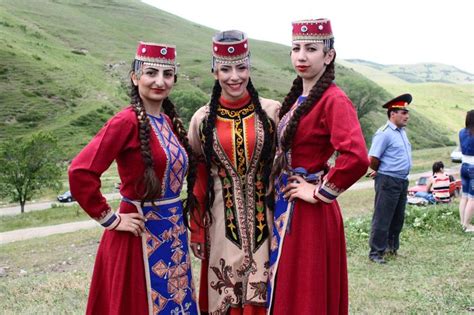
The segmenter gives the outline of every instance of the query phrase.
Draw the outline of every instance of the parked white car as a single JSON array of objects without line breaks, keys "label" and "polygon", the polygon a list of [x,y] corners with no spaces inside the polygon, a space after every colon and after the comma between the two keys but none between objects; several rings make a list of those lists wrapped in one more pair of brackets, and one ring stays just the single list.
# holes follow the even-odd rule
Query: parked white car
[{"label": "parked white car", "polygon": [[462,161],[462,154],[459,146],[452,151],[450,157],[451,157],[451,161],[455,163],[461,163]]}]

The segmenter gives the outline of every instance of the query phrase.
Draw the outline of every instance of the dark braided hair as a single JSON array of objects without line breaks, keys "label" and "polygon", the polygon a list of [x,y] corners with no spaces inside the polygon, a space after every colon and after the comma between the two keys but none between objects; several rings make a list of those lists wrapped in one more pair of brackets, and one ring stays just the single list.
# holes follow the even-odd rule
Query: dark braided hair
[{"label": "dark braided hair", "polygon": [[[131,102],[139,123],[139,134],[141,153],[145,166],[145,170],[143,180],[145,191],[142,196],[141,203],[142,207],[147,200],[153,202],[161,193],[161,185],[160,181],[156,175],[154,169],[154,164],[150,147],[150,137],[151,125],[144,106],[139,95],[138,87],[131,82],[131,90],[130,94]],[[193,189],[196,178],[197,162],[188,140],[186,130],[173,104],[168,97],[163,100],[162,107],[165,114],[169,117],[173,124],[173,130],[177,133],[178,139],[187,152],[188,158],[187,189],[187,198],[183,203],[183,217],[184,223],[188,228],[188,214],[198,205]],[[137,69],[135,60],[132,64],[132,69]],[[177,78],[175,77],[175,83]]]},{"label": "dark braided hair", "polygon": [[279,113],[279,119],[281,120],[286,113],[290,110],[292,106],[300,95],[302,94],[303,90],[303,82],[301,77],[297,76],[294,80],[291,88],[289,92],[285,98],[282,104],[282,106]]},{"label": "dark braided hair", "polygon": [[[331,63],[326,68],[324,73],[310,91],[308,97],[295,110],[281,138],[281,145],[280,149],[282,152],[276,160],[272,171],[271,178],[276,178],[282,170],[287,168],[288,162],[286,159],[286,153],[290,150],[297,127],[301,118],[312,109],[317,101],[321,98],[323,94],[331,84],[335,78],[335,55]],[[303,89],[302,78],[298,76],[293,82],[293,85],[284,101],[279,115],[280,119],[289,111],[297,99],[302,93]]]},{"label": "dark braided hair", "polygon": [[204,139],[204,148],[205,158],[207,173],[209,174],[208,178],[207,189],[208,194],[207,199],[207,203],[206,212],[203,212],[203,221],[207,217],[209,220],[208,224],[212,224],[213,218],[210,210],[214,202],[215,197],[214,188],[214,180],[212,176],[210,176],[211,172],[212,165],[213,151],[214,153],[213,144],[213,136],[219,101],[222,89],[217,79],[215,81],[209,105],[209,113],[206,120],[203,131]]},{"label": "dark braided hair", "polygon": [[[260,121],[262,122],[264,131],[264,141],[261,158],[259,162],[263,165],[262,176],[265,186],[267,188],[269,176],[271,172],[271,168],[274,148],[274,125],[262,107],[260,101],[259,96],[250,79],[249,78],[247,89],[251,97],[252,102],[255,107],[255,111]],[[217,112],[222,89],[217,79],[215,81],[209,105],[209,113],[203,129],[204,139],[204,148],[207,173],[211,174],[212,163],[214,158],[215,158],[213,146],[214,138],[214,132],[217,115]],[[208,176],[207,191],[208,191],[206,212],[201,214],[203,215],[202,219],[205,220],[207,216],[209,221],[208,224],[212,224],[213,220],[211,210],[215,199],[214,184],[214,180],[212,176]]]},{"label": "dark braided hair", "polygon": [[262,175],[264,187],[268,187],[273,161],[275,146],[274,144],[276,139],[274,135],[275,131],[275,127],[274,124],[263,109],[260,102],[258,93],[254,87],[252,82],[250,78],[249,79],[247,89],[251,97],[252,102],[255,107],[255,111],[263,125],[264,133],[264,141],[260,162],[263,166]]}]

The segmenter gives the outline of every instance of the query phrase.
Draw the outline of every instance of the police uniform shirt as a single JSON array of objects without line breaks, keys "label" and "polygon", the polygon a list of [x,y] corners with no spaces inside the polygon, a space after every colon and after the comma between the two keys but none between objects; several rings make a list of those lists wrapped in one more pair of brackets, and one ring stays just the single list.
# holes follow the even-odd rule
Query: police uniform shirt
[{"label": "police uniform shirt", "polygon": [[404,128],[399,128],[394,124],[389,121],[376,132],[372,140],[372,144],[369,152],[369,156],[372,156],[380,160],[379,168],[377,172],[386,175],[407,180],[412,163],[411,150],[411,145],[408,139]]}]

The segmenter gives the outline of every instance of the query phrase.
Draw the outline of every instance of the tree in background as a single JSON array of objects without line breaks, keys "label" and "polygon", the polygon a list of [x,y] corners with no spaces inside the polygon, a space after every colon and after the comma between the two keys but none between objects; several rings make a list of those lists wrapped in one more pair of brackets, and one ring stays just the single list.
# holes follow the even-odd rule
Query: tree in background
[{"label": "tree in background", "polygon": [[61,189],[60,177],[62,172],[61,161],[62,155],[56,138],[47,133],[40,132],[33,135],[29,138],[23,138],[7,140],[0,145],[0,190],[3,197],[10,197],[16,202],[20,202],[21,213],[24,213],[24,208],[26,201],[30,200],[38,192],[45,188]]},{"label": "tree in background", "polygon": [[205,105],[208,101],[208,96],[200,90],[185,90],[183,91],[179,91],[173,92],[171,98],[176,106],[181,118],[185,124],[186,128],[187,128],[192,116],[201,106]]}]

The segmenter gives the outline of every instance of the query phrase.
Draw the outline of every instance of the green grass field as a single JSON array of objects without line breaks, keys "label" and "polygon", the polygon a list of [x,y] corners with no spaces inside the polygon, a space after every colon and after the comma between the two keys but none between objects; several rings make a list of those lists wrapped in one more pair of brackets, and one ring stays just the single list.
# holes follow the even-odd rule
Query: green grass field
[{"label": "green grass field", "polygon": [[[474,306],[474,283],[472,279],[472,262],[474,258],[474,234],[462,233],[458,222],[457,203],[447,206],[435,206],[423,208],[408,207],[406,223],[402,235],[399,256],[390,259],[385,266],[372,264],[367,257],[368,230],[370,221],[370,213],[349,206],[350,202],[341,200],[341,204],[344,209],[348,255],[350,310],[350,314],[468,314],[468,308]],[[97,246],[102,232],[100,228],[93,229],[0,245],[0,266],[6,273],[0,282],[0,307],[5,314],[84,314],[89,285]],[[194,280],[198,282],[199,272],[199,263],[193,259]],[[357,202],[371,199],[370,194],[363,192]],[[353,201],[354,196],[346,195]]]}]

